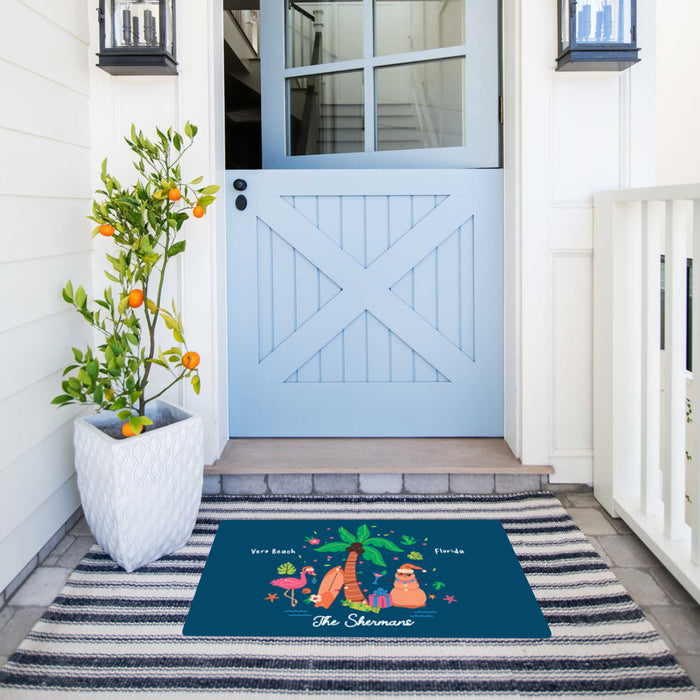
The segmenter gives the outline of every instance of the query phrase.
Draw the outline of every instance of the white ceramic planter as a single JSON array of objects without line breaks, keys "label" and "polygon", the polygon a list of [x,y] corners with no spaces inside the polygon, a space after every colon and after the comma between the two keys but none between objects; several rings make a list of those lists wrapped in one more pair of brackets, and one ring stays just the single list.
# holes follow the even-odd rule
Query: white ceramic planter
[{"label": "white ceramic planter", "polygon": [[201,499],[203,476],[203,430],[202,419],[164,401],[153,401],[146,413],[154,420],[164,417],[175,422],[128,439],[114,439],[98,428],[117,421],[115,414],[106,412],[76,419],[74,437],[78,485],[86,519],[98,543],[119,564],[127,571],[132,571],[180,548],[188,541],[194,527]]}]

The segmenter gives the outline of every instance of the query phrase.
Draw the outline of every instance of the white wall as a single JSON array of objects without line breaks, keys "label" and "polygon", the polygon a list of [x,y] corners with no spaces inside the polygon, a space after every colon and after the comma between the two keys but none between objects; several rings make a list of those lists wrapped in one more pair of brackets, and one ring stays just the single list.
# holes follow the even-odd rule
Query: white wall
[{"label": "white wall", "polygon": [[556,4],[541,0],[527,3],[527,12],[521,11],[518,0],[509,0],[504,4],[506,39],[510,31],[514,39],[505,43],[507,226],[515,225],[515,232],[506,230],[506,240],[514,236],[506,257],[514,290],[507,288],[506,318],[514,317],[514,324],[505,332],[521,353],[506,353],[506,438],[525,464],[552,464],[557,470],[551,481],[592,483],[592,194],[597,191],[653,184],[655,174],[655,96],[655,0],[638,1],[638,31],[642,62],[623,73],[556,73]]},{"label": "white wall", "polygon": [[700,182],[700,130],[697,125],[700,112],[700,81],[698,77],[700,62],[697,34],[700,23],[700,2],[696,0],[666,0],[657,4],[657,51],[658,73],[657,87],[658,111],[658,185]]},{"label": "white wall", "polygon": [[0,591],[4,588],[80,505],[73,466],[72,419],[78,412],[74,407],[57,409],[49,404],[51,398],[60,392],[61,370],[72,358],[70,346],[84,344],[89,336],[87,325],[63,302],[60,292],[68,278],[90,287],[91,228],[84,217],[89,211],[90,187],[90,159],[88,45],[88,14],[83,0],[5,0],[0,25],[0,81],[3,96],[0,102],[0,208],[3,212],[0,233],[0,352],[2,367],[0,397]]},{"label": "white wall", "polygon": [[[186,178],[203,175],[206,183],[224,184],[223,26],[221,0],[177,2],[176,37],[179,76],[113,77],[91,64],[89,77],[92,95],[90,104],[93,133],[91,173],[93,189],[99,185],[100,162],[107,156],[109,168],[123,184],[135,182],[136,174],[132,167],[133,155],[123,141],[133,123],[147,135],[155,133],[155,127],[182,129],[188,120],[199,127],[196,144],[183,160],[183,172]],[[225,277],[225,193],[222,188],[219,199],[203,219],[189,221],[183,230],[189,245],[173,270],[172,282],[165,291],[165,299],[174,298],[182,313],[188,347],[200,353],[201,395],[196,397],[188,385],[179,385],[165,397],[203,416],[205,424],[205,461],[210,464],[219,456],[228,437],[226,332],[225,315],[226,282]],[[94,276],[96,289],[104,287],[104,254],[111,244],[108,240],[97,240],[95,245]],[[98,23],[90,21],[91,55],[99,50]],[[98,0],[86,0],[87,12],[92,19],[97,16]]]}]

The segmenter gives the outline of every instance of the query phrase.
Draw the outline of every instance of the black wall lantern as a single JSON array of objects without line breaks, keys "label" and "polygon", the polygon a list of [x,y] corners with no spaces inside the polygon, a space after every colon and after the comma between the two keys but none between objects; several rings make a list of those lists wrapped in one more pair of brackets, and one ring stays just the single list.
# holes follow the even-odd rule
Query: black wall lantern
[{"label": "black wall lantern", "polygon": [[175,59],[175,0],[100,0],[99,7],[100,35],[100,49],[98,66],[112,75],[177,75],[177,63]]},{"label": "black wall lantern", "polygon": [[559,55],[557,59],[557,70],[566,71],[621,71],[639,61],[636,39],[636,0],[558,0],[559,20]]}]

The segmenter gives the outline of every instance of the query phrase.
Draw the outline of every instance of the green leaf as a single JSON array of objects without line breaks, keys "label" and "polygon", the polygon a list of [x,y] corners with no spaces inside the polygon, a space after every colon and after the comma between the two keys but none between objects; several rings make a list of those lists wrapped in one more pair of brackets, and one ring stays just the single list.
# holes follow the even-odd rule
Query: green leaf
[{"label": "green leaf", "polygon": [[358,541],[364,543],[370,536],[370,531],[366,524],[362,524],[358,529],[357,536]]},{"label": "green leaf", "polygon": [[80,369],[77,376],[79,381],[86,386],[90,386],[92,383],[92,379],[84,369]]},{"label": "green leaf", "polygon": [[424,556],[420,553],[416,551],[412,551],[406,556],[410,559],[415,560],[422,560]]},{"label": "green leaf", "polygon": [[382,547],[395,552],[399,552],[404,551],[401,549],[388,539],[377,537],[373,537],[366,540],[363,544],[364,546],[369,545],[377,547]]},{"label": "green leaf", "polygon": [[201,386],[200,382],[200,378],[198,374],[197,374],[192,377],[191,383],[195,394],[199,395]]},{"label": "green leaf", "polygon": [[175,319],[167,312],[161,309],[161,313],[166,326],[169,329],[174,329],[177,327],[177,323]]},{"label": "green leaf", "polygon": [[51,402],[51,404],[58,405],[62,405],[68,402],[73,400],[73,397],[67,394],[63,394],[55,397]]},{"label": "green leaf", "polygon": [[184,130],[186,136],[191,139],[194,137],[194,128],[188,121],[185,125]]},{"label": "green leaf", "polygon": [[364,555],[362,556],[371,562],[381,567],[385,567],[387,566],[380,552],[376,549],[372,547],[365,547]]},{"label": "green leaf", "polygon": [[181,333],[178,329],[173,329],[173,335],[174,339],[178,342],[184,343],[184,339]]},{"label": "green leaf", "polygon": [[184,251],[186,247],[186,241],[182,240],[175,243],[168,249],[167,254],[167,258],[171,258],[180,253]]},{"label": "green leaf", "polygon": [[128,307],[128,295],[123,297],[120,301],[118,305],[117,310],[119,314],[123,314],[125,312]]},{"label": "green leaf", "polygon": [[83,308],[85,307],[87,300],[87,296],[85,291],[83,287],[79,286],[75,293],[75,302],[78,307]]},{"label": "green leaf", "polygon": [[143,426],[149,425],[153,425],[153,422],[149,417],[145,416],[139,416],[135,419]]},{"label": "green leaf", "polygon": [[341,526],[338,530],[339,533],[344,542],[351,544],[355,543],[357,541],[355,537],[345,528]]},{"label": "green leaf", "polygon": [[221,186],[215,185],[210,185],[199,190],[200,193],[204,195],[210,195],[214,194],[219,191],[220,187]]},{"label": "green leaf", "polygon": [[73,289],[72,284],[69,280],[62,291],[62,295],[65,301],[69,303],[73,303]]},{"label": "green leaf", "polygon": [[199,176],[191,181],[190,184],[193,185],[199,184],[202,181],[203,177],[204,176]]},{"label": "green leaf", "polygon": [[334,542],[332,543],[328,543],[316,548],[315,547],[315,551],[322,552],[333,552],[346,551],[348,547],[347,548],[347,543]]},{"label": "green leaf", "polygon": [[93,381],[97,379],[99,368],[99,364],[98,360],[94,359],[88,363],[86,367],[87,373]]},{"label": "green leaf", "polygon": [[82,362],[83,360],[83,356],[82,352],[78,349],[74,347],[72,349],[73,354],[75,358],[76,362]]}]

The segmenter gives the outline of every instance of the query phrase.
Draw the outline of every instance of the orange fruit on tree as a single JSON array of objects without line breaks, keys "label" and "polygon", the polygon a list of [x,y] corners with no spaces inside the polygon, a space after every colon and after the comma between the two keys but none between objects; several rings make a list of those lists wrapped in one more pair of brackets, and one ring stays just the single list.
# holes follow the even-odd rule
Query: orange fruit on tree
[{"label": "orange fruit on tree", "polygon": [[196,205],[193,210],[193,216],[196,218],[200,218],[204,216],[204,209],[200,205]]},{"label": "orange fruit on tree", "polygon": [[128,299],[129,306],[132,308],[138,308],[143,303],[144,297],[143,291],[140,289],[134,289],[129,292]]},{"label": "orange fruit on tree", "polygon": [[190,370],[195,369],[199,365],[200,361],[200,357],[198,353],[192,351],[188,351],[183,355],[182,359],[182,363],[184,367]]},{"label": "orange fruit on tree", "polygon": [[113,226],[109,224],[104,224],[99,227],[98,231],[102,235],[108,237],[113,236],[115,230]]},{"label": "orange fruit on tree", "polygon": [[181,197],[181,193],[178,188],[173,188],[168,191],[168,196],[171,201],[178,201]]},{"label": "orange fruit on tree", "polygon": [[134,436],[142,431],[142,426],[139,426],[138,433],[134,431],[130,423],[127,421],[122,427],[122,434],[126,437],[130,437]]}]

